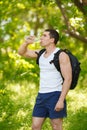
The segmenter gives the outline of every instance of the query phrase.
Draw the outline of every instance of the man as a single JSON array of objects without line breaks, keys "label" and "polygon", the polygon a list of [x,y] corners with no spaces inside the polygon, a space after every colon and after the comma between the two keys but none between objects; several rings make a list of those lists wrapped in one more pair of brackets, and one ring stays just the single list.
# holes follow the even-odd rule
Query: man
[{"label": "man", "polygon": [[[38,95],[36,99],[36,101],[33,112],[32,125],[32,130],[41,130],[41,128],[47,116],[48,117],[49,117],[51,122],[52,128],[54,130],[63,130],[62,126],[63,124],[63,118],[66,117],[67,114],[66,109],[66,103],[65,99],[70,87],[72,77],[72,73],[71,66],[69,58],[67,54],[63,52],[60,53],[59,58],[60,67],[62,75],[64,79],[64,83],[60,73],[61,72],[58,72],[54,65],[55,64],[50,64],[50,62],[53,58],[55,53],[60,49],[56,47],[56,45],[59,39],[59,35],[57,31],[52,29],[48,29],[46,30],[45,30],[40,39],[40,45],[46,49],[46,51],[41,55],[39,60],[40,74],[40,87]],[[23,56],[29,58],[37,58],[37,55],[36,51],[39,52],[39,50],[34,50],[28,49],[28,45],[32,44],[34,41],[34,37],[32,36],[30,36],[28,40],[27,38],[24,43],[20,46],[18,53]]]}]

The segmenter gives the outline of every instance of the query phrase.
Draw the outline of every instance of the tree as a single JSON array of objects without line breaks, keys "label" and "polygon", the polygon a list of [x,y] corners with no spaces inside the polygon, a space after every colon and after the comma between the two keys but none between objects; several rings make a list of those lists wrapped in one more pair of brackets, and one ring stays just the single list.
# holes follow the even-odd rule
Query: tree
[{"label": "tree", "polygon": [[[64,19],[65,24],[67,29],[65,32],[69,34],[71,36],[81,41],[86,44],[87,44],[87,39],[86,35],[82,35],[81,30],[80,30],[76,27],[73,25],[72,24],[73,21],[70,23],[70,17],[69,19],[68,15],[69,17],[68,10],[67,11],[66,6],[62,6],[63,2],[60,1],[62,0],[56,0],[56,2],[58,6],[61,11],[62,15]],[[74,0],[74,4],[78,7],[78,9],[80,9],[83,13],[85,16],[86,12],[86,10],[84,8],[84,3],[80,3],[80,2],[81,1],[77,0],[78,1]],[[87,33],[87,29],[86,31],[84,27],[85,32],[84,30],[85,34]],[[87,18],[86,20],[84,16],[84,19],[86,24],[86,22]],[[74,20],[76,19],[74,18],[76,16],[74,14],[74,17],[73,16]],[[73,3],[71,3],[71,6],[73,5]],[[71,13],[72,9],[71,7],[71,9],[71,11],[69,13]],[[69,4],[69,3],[70,2],[66,3]],[[86,26],[85,24],[83,25]]]},{"label": "tree", "polygon": [[[60,36],[59,47],[62,48],[67,48],[69,49],[77,56],[81,63],[81,67],[82,69],[77,90],[82,87],[81,96],[81,100],[85,99],[86,95],[82,97],[82,93],[86,91],[85,87],[87,83],[87,68],[86,70],[87,62],[87,7],[87,0],[31,0],[1,0],[0,3],[0,59],[0,102],[0,129],[9,130],[21,129],[25,129],[28,130],[31,125],[31,115],[30,117],[32,103],[34,99],[33,95],[35,95],[37,91],[38,87],[39,73],[39,69],[34,60],[30,59],[29,60],[18,55],[17,51],[19,46],[24,40],[25,35],[30,35],[31,31],[37,36],[41,35],[44,29],[49,28],[53,28],[60,32]],[[86,122],[86,115],[84,119],[84,116],[86,112],[86,107],[83,108],[82,109],[80,105],[80,111],[78,111],[78,106],[77,109],[77,115],[76,112],[75,111],[74,115],[76,114],[76,118],[78,117],[79,120],[83,118]],[[41,48],[38,42],[35,44],[30,46],[32,49]],[[80,129],[80,124],[77,120],[76,124],[77,128],[75,129]],[[71,115],[69,116],[73,115],[73,108],[71,104],[70,111]],[[84,127],[86,123],[81,121],[82,127],[85,128],[87,127]],[[70,130],[72,129],[73,130],[73,126],[70,124]],[[45,126],[44,129],[50,128],[49,127],[48,123],[46,128]],[[73,116],[69,119],[72,121]],[[76,90],[75,92],[75,96],[79,96],[77,95],[76,94]],[[69,101],[72,100],[69,97]],[[79,124],[79,128],[77,125],[78,124]],[[34,88],[33,84],[35,84]]]},{"label": "tree", "polygon": [[[18,77],[16,76],[12,76],[19,74],[19,75],[28,69],[22,64],[27,64],[20,57],[18,58],[17,54],[17,50],[19,46],[23,41],[25,35],[29,35],[30,34],[30,30],[34,31],[35,35],[41,34],[42,31],[46,28],[54,28],[58,30],[60,34],[60,42],[59,46],[63,48],[68,48],[72,51],[81,59],[82,56],[86,54],[87,40],[86,36],[87,32],[87,26],[86,20],[87,22],[85,10],[87,8],[82,8],[83,7],[85,7],[84,3],[80,3],[80,1],[78,0],[77,1],[78,4],[76,4],[76,1],[72,1],[68,0],[67,1],[63,0],[62,1],[58,0],[42,0],[44,1],[36,0],[21,0],[17,1],[15,0],[10,2],[9,0],[1,0],[0,3],[1,7],[0,20],[1,24],[0,29],[1,36],[0,37],[0,58],[2,62],[0,64],[0,70],[2,77],[1,79],[9,79],[13,77]],[[33,49],[34,48],[40,48],[39,44],[38,43],[30,47]],[[31,72],[35,71],[36,74],[37,70],[33,68],[26,65],[24,65],[31,69]],[[19,59],[19,60],[23,66],[21,67],[20,68],[20,64],[17,63],[17,59]],[[31,64],[36,64],[32,61],[31,59]],[[80,8],[79,4],[81,4],[81,5],[82,10]],[[10,75],[8,78],[8,73],[10,73]],[[78,52],[79,50],[80,54],[79,56]],[[78,45],[77,47],[75,46]],[[15,72],[14,70],[15,67]]]}]

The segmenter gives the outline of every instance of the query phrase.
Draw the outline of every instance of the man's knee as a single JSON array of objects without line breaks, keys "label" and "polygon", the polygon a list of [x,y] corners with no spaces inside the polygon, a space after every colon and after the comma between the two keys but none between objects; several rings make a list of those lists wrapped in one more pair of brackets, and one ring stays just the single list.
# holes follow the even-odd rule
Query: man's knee
[{"label": "man's knee", "polygon": [[62,126],[60,125],[55,124],[51,127],[53,127],[53,130],[62,130]]},{"label": "man's knee", "polygon": [[62,130],[62,126],[63,120],[61,119],[56,119],[58,120],[54,119],[52,120],[51,121],[53,130]]},{"label": "man's knee", "polygon": [[33,124],[32,125],[32,130],[40,130],[41,129],[39,124],[35,124],[37,123]]}]

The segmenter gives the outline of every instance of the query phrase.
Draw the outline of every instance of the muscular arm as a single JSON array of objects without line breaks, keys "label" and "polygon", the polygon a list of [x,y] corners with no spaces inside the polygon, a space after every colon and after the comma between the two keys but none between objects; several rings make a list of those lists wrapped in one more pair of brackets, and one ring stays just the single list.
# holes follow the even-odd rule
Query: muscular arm
[{"label": "muscular arm", "polygon": [[37,58],[37,54],[35,52],[37,51],[38,53],[38,50],[32,50],[28,49],[28,45],[32,44],[34,40],[33,37],[29,37],[31,38],[27,40],[19,47],[18,52],[18,54],[27,58]]},{"label": "muscular arm", "polygon": [[66,53],[62,52],[63,53],[60,53],[59,57],[60,67],[62,75],[64,78],[64,80],[61,94],[59,99],[56,105],[55,110],[59,111],[60,110],[64,107],[64,99],[65,99],[70,87],[72,79],[72,72],[71,65],[68,55]]},{"label": "muscular arm", "polygon": [[72,73],[71,64],[69,58],[69,56],[63,52],[62,54],[61,52],[59,59],[60,63],[60,67],[62,75],[64,78],[63,87],[62,88],[62,92],[59,100],[65,101],[64,100],[69,90],[71,84],[72,78]]}]

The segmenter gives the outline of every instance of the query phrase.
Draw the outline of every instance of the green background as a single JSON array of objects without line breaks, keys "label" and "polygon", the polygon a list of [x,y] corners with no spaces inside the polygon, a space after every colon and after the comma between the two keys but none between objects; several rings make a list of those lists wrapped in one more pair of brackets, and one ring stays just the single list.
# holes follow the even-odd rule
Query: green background
[{"label": "green background", "polygon": [[[80,3],[80,1],[70,0],[64,1],[66,0],[11,0],[13,1],[7,0],[1,0],[0,3],[0,130],[31,130],[32,115],[32,111],[36,96],[38,91],[39,85],[39,69],[36,64],[35,60],[25,58],[18,55],[18,47],[23,43],[25,35],[30,35],[31,31],[38,37],[41,35],[44,29],[51,28],[58,30],[60,35],[60,39],[58,45],[61,48],[66,48],[70,50],[73,54],[77,56],[77,57],[81,63],[81,71],[77,87],[73,90],[70,90],[67,96],[68,113],[68,117],[64,119],[64,130],[86,130],[87,128],[87,71],[87,2]],[[48,118],[43,126],[42,130],[51,130],[50,122]],[[30,46],[31,49],[41,49],[41,48],[38,42]]]}]

